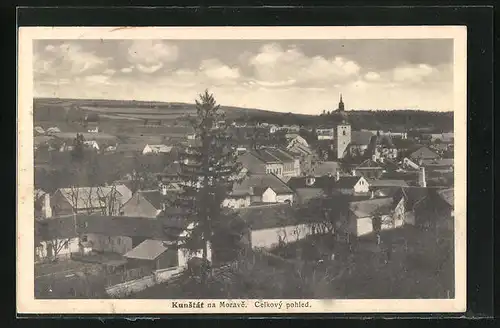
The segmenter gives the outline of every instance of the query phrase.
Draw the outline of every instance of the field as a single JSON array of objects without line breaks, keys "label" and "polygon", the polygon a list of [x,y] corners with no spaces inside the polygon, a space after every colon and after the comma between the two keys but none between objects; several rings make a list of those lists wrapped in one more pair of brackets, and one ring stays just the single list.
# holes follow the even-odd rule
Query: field
[{"label": "field", "polygon": [[[173,126],[178,123],[183,124],[185,117],[196,114],[195,104],[181,103],[151,102],[124,100],[61,99],[45,98],[35,98],[34,103],[34,122],[46,121],[51,122],[68,122],[81,121],[84,116],[89,113],[98,113],[101,122],[109,121],[116,125],[139,126],[156,121],[162,125]],[[373,130],[378,129],[394,131],[403,131],[423,129],[437,133],[453,131],[453,112],[430,112],[414,110],[398,109],[400,110],[350,110],[346,112],[350,123],[354,130],[367,129]],[[228,119],[248,123],[266,122],[272,124],[293,124],[305,126],[336,125],[342,121],[344,117],[336,113],[329,115],[314,115],[274,112],[270,110],[227,106],[221,105],[221,109],[224,110]]]}]

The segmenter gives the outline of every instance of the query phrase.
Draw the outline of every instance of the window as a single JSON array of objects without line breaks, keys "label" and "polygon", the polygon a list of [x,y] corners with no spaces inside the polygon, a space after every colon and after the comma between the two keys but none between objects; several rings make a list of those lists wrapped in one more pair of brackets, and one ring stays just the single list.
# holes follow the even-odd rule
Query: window
[{"label": "window", "polygon": [[343,130],[343,135],[346,136],[346,132],[347,131]]},{"label": "window", "polygon": [[88,239],[87,235],[83,235],[81,238],[81,242],[87,242],[88,240]]},{"label": "window", "polygon": [[64,243],[64,248],[67,249],[69,248],[69,243],[67,239]]},{"label": "window", "polygon": [[120,245],[121,243],[121,239],[119,236],[117,239],[117,245]]}]

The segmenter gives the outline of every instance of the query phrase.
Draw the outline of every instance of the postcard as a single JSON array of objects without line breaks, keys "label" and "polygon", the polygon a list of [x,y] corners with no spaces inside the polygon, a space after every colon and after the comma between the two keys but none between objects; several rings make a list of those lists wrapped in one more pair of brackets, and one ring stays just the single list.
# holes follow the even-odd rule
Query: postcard
[{"label": "postcard", "polygon": [[20,27],[18,32],[17,219],[17,310],[19,314],[145,314],[210,313],[217,314],[466,312],[466,99],[467,29],[463,26],[353,26],[341,27]]}]

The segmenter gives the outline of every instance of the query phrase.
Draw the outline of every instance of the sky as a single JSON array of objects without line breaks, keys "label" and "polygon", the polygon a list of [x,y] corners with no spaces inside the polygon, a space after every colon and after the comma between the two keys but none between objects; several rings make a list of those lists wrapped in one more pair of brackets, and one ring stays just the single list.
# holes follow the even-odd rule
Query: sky
[{"label": "sky", "polygon": [[214,94],[218,104],[306,114],[318,114],[325,110],[336,110],[341,93],[347,110],[407,109],[453,111],[453,39],[397,40],[359,40],[35,40],[33,46],[34,97],[85,98],[182,102],[192,103],[205,88]]}]

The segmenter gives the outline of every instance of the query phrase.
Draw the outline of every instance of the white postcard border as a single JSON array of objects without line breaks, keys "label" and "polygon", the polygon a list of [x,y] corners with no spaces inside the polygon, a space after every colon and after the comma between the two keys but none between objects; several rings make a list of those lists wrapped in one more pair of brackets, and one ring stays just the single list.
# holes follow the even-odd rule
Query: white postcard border
[{"label": "white postcard border", "polygon": [[[121,27],[20,27],[18,41],[18,75],[17,190],[17,311],[21,314],[130,314],[269,313],[401,313],[466,312],[466,238],[467,120],[467,67],[466,26],[393,26],[389,27],[375,26],[348,26],[343,27]],[[33,46],[32,41],[36,39],[165,39],[337,39],[454,39],[454,116],[455,150],[455,299],[371,300],[302,300],[309,303],[308,307],[286,308],[286,304],[297,300],[266,300],[270,302],[282,302],[282,309],[258,307],[257,300],[245,300],[247,308],[222,308],[218,306],[221,300],[203,300],[204,308],[175,308],[173,302],[189,304],[200,300],[125,300],[121,299],[105,300],[39,300],[34,298],[34,232],[33,179],[34,175],[33,158],[33,72],[32,68]],[[217,306],[213,308],[206,307],[213,301]]]}]

